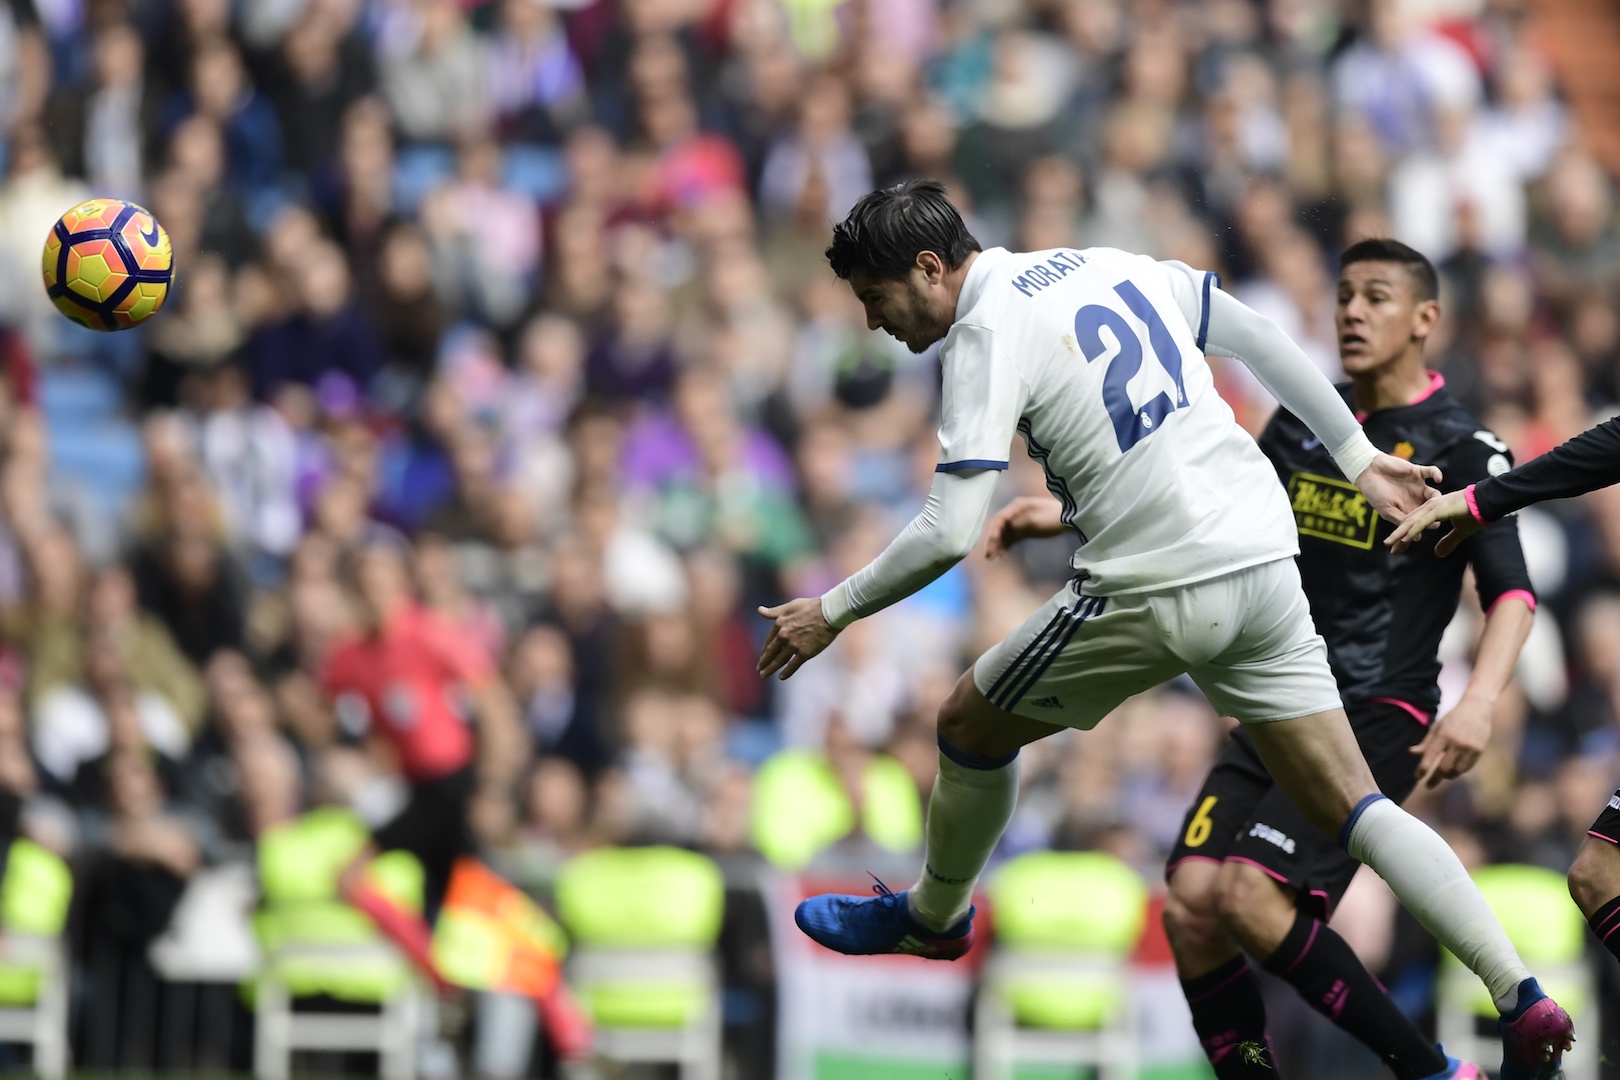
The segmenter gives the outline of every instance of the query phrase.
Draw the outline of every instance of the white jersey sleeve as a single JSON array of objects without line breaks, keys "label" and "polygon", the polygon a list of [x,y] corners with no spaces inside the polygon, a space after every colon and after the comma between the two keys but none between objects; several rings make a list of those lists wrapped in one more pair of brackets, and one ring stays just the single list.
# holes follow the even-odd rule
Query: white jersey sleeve
[{"label": "white jersey sleeve", "polygon": [[1163,260],[1158,264],[1165,272],[1170,291],[1189,328],[1194,331],[1196,347],[1201,351],[1208,351],[1209,318],[1211,294],[1220,289],[1220,276],[1212,272],[1198,270],[1181,261]]},{"label": "white jersey sleeve", "polygon": [[919,590],[967,556],[976,543],[983,527],[999,477],[995,471],[982,468],[937,472],[923,510],[874,561],[821,597],[823,616],[830,626],[838,629],[882,609]]},{"label": "white jersey sleeve", "polygon": [[1195,331],[1197,347],[1206,353],[1236,358],[1247,366],[1270,394],[1296,415],[1321,439],[1347,477],[1357,477],[1378,455],[1338,393],[1305,354],[1277,325],[1220,290],[1218,276],[1175,261],[1162,261],[1174,298],[1189,326]]},{"label": "white jersey sleeve", "polygon": [[994,333],[987,327],[971,323],[957,323],[950,330],[941,349],[942,383],[941,422],[937,437],[941,446],[936,472],[955,472],[973,469],[1005,470],[1024,400],[1026,389],[1015,365],[997,352]]},{"label": "white jersey sleeve", "polygon": [[923,587],[968,554],[979,537],[996,484],[995,472],[1008,468],[1008,456],[1025,400],[1026,387],[1014,363],[997,353],[994,332],[982,325],[963,321],[952,326],[941,349],[942,389],[939,457],[934,484],[923,510],[877,559],[822,597],[823,614],[830,625],[840,629],[856,619],[874,613]]}]

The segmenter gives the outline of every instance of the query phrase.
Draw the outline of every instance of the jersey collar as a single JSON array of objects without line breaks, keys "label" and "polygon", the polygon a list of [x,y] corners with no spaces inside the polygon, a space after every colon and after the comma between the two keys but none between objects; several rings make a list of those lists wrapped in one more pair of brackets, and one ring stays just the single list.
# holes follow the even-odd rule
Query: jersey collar
[{"label": "jersey collar", "polygon": [[955,313],[955,319],[960,320],[975,306],[984,290],[988,276],[995,267],[1010,257],[1010,253],[1006,248],[994,247],[981,252],[974,261],[963,281]]},{"label": "jersey collar", "polygon": [[[1429,381],[1427,387],[1409,402],[1402,406],[1396,406],[1396,408],[1406,408],[1414,406],[1426,400],[1432,396],[1446,385],[1445,379],[1442,373],[1432,370],[1427,370]],[[1365,424],[1370,415],[1369,413],[1357,411],[1355,415],[1358,423]]]}]

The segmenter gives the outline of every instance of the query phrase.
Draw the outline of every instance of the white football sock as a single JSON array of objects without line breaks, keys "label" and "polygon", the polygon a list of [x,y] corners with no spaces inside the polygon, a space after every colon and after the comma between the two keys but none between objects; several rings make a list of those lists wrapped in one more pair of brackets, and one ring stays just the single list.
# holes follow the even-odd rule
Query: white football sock
[{"label": "white football sock", "polygon": [[1409,912],[1486,984],[1499,1010],[1505,1012],[1517,1005],[1519,983],[1531,975],[1456,855],[1437,833],[1389,799],[1381,797],[1365,805],[1353,823],[1345,846],[1351,856],[1365,863],[1382,876]]},{"label": "white football sock", "polygon": [[974,768],[956,761],[942,750],[939,756],[939,769],[929,803],[926,831],[925,867],[920,879],[909,892],[910,911],[924,926],[941,931],[951,928],[967,914],[973,887],[1013,814],[1017,799],[1019,783],[1018,758],[993,768]]}]

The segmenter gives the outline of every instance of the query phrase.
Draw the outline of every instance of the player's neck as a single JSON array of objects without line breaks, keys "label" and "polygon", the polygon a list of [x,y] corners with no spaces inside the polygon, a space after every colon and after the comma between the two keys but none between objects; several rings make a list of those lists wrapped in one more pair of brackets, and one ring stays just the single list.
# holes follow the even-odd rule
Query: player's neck
[{"label": "player's neck", "polygon": [[950,308],[950,322],[954,323],[964,285],[970,268],[982,252],[969,252],[961,265],[947,272],[945,280],[949,288]]},{"label": "player's neck", "polygon": [[1430,391],[1430,378],[1420,352],[1403,356],[1394,362],[1367,372],[1352,375],[1353,395],[1356,413],[1364,415],[1387,409],[1408,406],[1425,396]]}]

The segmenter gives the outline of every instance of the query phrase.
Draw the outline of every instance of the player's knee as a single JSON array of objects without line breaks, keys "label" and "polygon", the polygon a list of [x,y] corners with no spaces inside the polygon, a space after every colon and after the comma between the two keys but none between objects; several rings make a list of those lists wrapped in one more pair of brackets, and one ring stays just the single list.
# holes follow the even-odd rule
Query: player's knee
[{"label": "player's knee", "polygon": [[1588,837],[1581,846],[1568,874],[1568,886],[1572,898],[1581,911],[1589,917],[1604,905],[1620,894],[1620,848],[1604,840]]},{"label": "player's knee", "polygon": [[964,711],[960,706],[957,693],[953,692],[939,707],[936,718],[937,731],[940,738],[960,747],[965,739],[971,741],[973,730]]},{"label": "player's knee", "polygon": [[1291,928],[1295,911],[1291,893],[1262,871],[1246,864],[1229,862],[1222,867],[1216,898],[1216,907],[1222,928],[1254,955],[1265,956],[1275,949]]},{"label": "player's knee", "polygon": [[1162,922],[1172,949],[1181,954],[1197,954],[1219,947],[1225,940],[1217,906],[1213,875],[1204,875],[1195,882],[1179,874],[1172,876],[1162,915]]},{"label": "player's knee", "polygon": [[937,730],[940,738],[955,747],[968,753],[989,757],[999,757],[1007,752],[992,725],[987,723],[982,711],[973,708],[973,689],[970,674],[960,681],[940,706],[937,715]]}]

